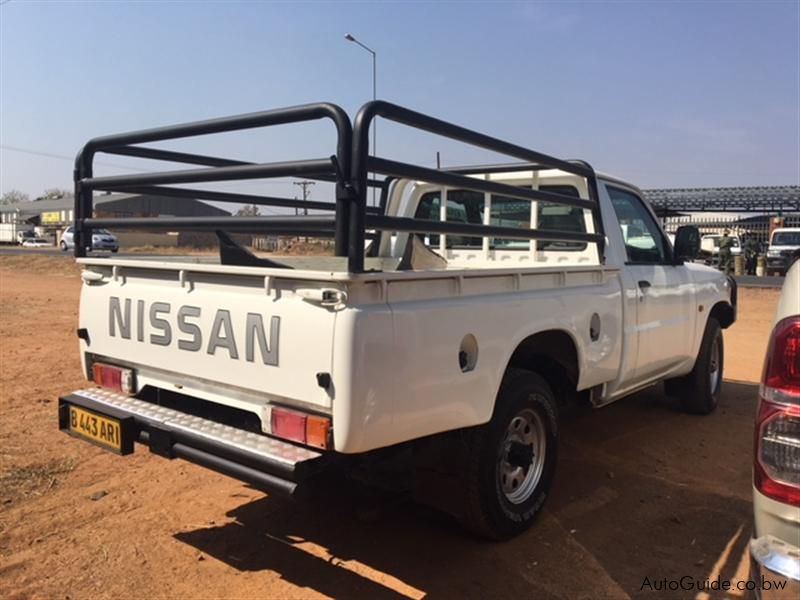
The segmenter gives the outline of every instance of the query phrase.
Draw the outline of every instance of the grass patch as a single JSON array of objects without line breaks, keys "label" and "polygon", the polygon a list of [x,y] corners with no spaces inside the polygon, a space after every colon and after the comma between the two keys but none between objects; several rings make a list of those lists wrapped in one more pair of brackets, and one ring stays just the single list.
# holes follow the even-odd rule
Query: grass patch
[{"label": "grass patch", "polygon": [[58,484],[61,477],[73,471],[78,464],[75,458],[62,458],[48,461],[44,463],[36,463],[24,466],[15,466],[0,475],[0,497],[3,503],[19,499],[40,496],[46,493]]}]

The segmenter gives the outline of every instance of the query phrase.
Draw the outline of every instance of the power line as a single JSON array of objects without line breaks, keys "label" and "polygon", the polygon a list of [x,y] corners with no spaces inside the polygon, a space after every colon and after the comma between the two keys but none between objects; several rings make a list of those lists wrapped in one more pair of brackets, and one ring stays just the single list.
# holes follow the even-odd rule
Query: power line
[{"label": "power line", "polygon": [[[11,151],[50,158],[65,160],[72,162],[74,161],[75,157],[48,152],[29,149],[10,145],[2,144],[0,148]],[[95,164],[106,166],[114,168],[124,169],[141,172],[153,172],[151,170],[102,161],[95,161]]]},{"label": "power line", "polygon": [[[0,144],[0,149],[29,154],[32,155],[74,162],[75,158],[65,155],[4,144]],[[95,160],[94,164],[108,167],[145,173],[151,173],[158,172],[151,169],[129,166],[101,160]],[[286,185],[289,183],[285,177],[282,181],[278,179],[260,182],[259,185]]]}]

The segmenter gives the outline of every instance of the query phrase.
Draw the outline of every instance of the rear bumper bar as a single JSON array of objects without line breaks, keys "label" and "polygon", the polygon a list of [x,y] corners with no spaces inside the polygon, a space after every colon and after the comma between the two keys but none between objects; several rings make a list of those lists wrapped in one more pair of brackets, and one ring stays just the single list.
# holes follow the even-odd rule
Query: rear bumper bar
[{"label": "rear bumper bar", "polygon": [[150,447],[151,452],[167,458],[180,458],[246,482],[266,491],[286,496],[296,496],[298,485],[321,466],[325,458],[322,453],[260,434],[236,428],[107,390],[91,389],[78,391],[59,399],[59,427],[68,431],[68,416],[69,404],[100,414],[126,421],[134,440]]},{"label": "rear bumper bar", "polygon": [[770,600],[795,599],[800,597],[800,559],[798,555],[800,549],[769,535],[750,541],[751,574],[749,578],[760,584],[755,589],[755,597],[760,600]]}]

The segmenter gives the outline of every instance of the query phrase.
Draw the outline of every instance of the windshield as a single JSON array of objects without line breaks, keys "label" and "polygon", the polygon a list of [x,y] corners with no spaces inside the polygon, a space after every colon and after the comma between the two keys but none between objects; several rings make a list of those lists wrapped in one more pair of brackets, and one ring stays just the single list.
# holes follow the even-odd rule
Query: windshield
[{"label": "windshield", "polygon": [[772,239],[772,245],[783,245],[800,246],[800,231],[794,232],[787,231],[785,232],[775,232]]},{"label": "windshield", "polygon": [[94,235],[111,235],[109,231],[104,229],[98,229],[93,231]]}]

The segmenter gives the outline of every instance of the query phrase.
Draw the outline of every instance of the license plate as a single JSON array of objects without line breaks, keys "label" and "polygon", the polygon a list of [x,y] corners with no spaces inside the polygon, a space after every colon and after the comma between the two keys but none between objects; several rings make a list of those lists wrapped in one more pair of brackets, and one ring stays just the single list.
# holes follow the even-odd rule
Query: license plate
[{"label": "license plate", "polygon": [[69,432],[118,453],[122,453],[123,448],[122,439],[122,427],[119,420],[97,414],[73,405],[69,405],[68,426]]}]

